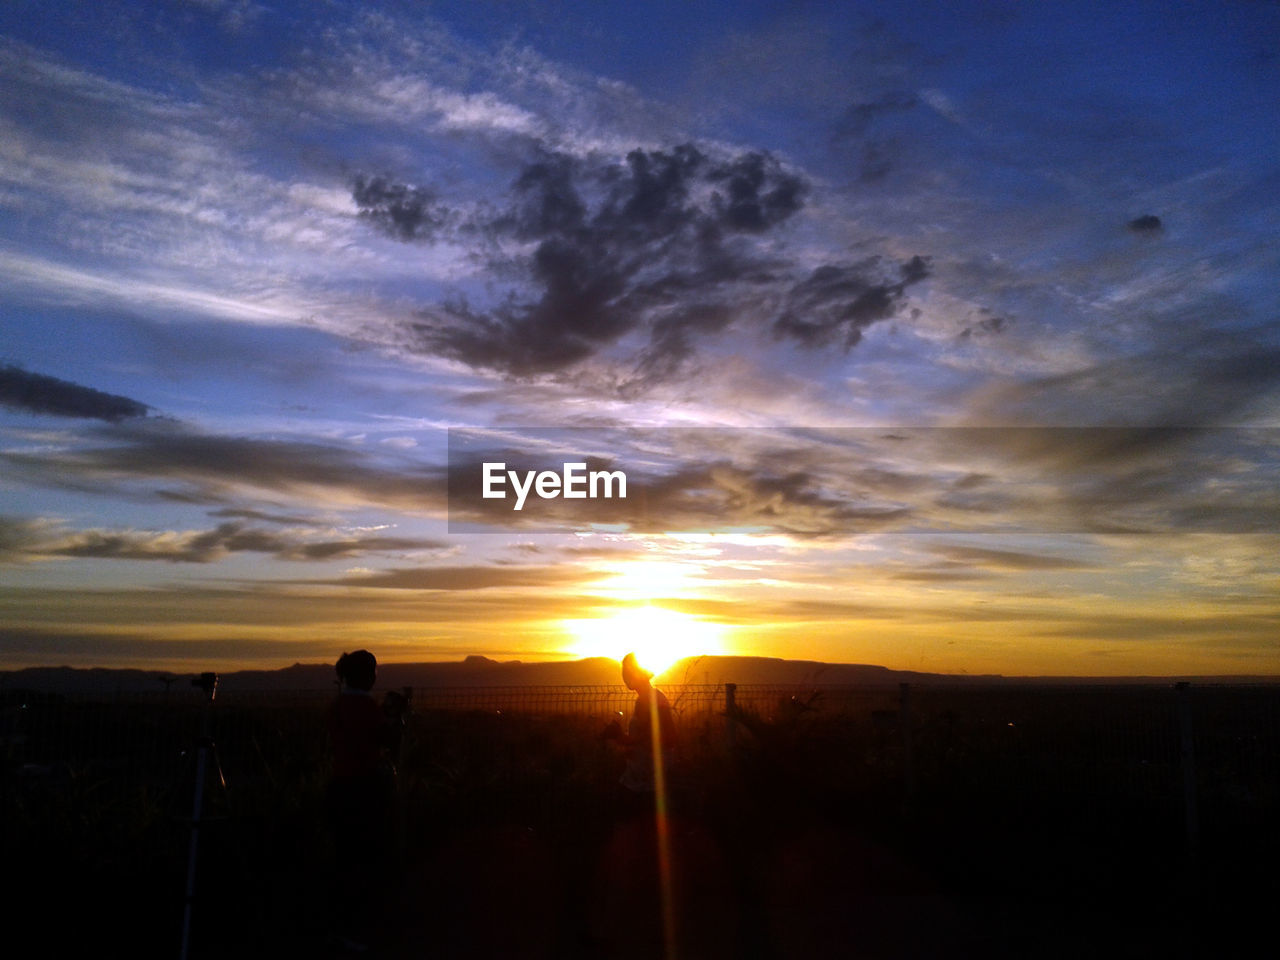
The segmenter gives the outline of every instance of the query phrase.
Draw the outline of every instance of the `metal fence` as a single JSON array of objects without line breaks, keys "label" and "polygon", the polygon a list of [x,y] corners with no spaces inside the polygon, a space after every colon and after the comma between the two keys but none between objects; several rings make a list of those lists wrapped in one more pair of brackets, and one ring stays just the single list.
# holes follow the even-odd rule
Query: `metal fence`
[{"label": "metal fence", "polygon": [[[777,762],[817,762],[810,744],[822,742],[824,759],[896,786],[905,798],[988,787],[1061,790],[1103,801],[1130,801],[1185,819],[1188,840],[1196,842],[1200,822],[1280,807],[1280,687],[1260,685],[937,685],[814,688],[780,685],[674,684],[662,687],[694,747],[751,756],[771,749]],[[164,775],[209,725],[224,753],[238,757],[242,766],[269,769],[314,762],[324,749],[324,712],[333,690],[280,693],[220,692],[212,705],[195,689],[101,697],[0,693],[0,754],[6,774],[60,771],[80,777]],[[572,718],[579,736],[589,736],[607,721],[628,719],[636,696],[621,685],[584,686],[420,687],[408,692],[419,727],[433,716],[488,715],[495,722],[515,724],[540,718]]]}]

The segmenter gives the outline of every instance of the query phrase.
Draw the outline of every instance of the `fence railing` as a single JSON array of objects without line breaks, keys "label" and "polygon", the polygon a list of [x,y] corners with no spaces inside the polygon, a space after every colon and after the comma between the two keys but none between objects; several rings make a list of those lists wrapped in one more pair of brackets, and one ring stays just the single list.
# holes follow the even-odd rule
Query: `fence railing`
[{"label": "fence railing", "polygon": [[[820,739],[845,762],[899,785],[905,800],[939,791],[982,788],[984,782],[1020,782],[1107,799],[1144,803],[1184,822],[1188,844],[1195,847],[1202,820],[1280,805],[1280,687],[1261,685],[1046,685],[806,687],[783,685],[669,684],[662,687],[684,728],[697,731],[703,747],[750,756],[771,750],[774,759],[803,756],[805,745]],[[274,693],[221,691],[212,705],[198,690],[174,690],[143,695],[61,696],[0,692],[0,754],[6,777],[60,769],[80,777],[163,775],[210,723],[221,749],[246,765],[283,765],[300,743],[316,753],[323,752],[325,710],[333,690]],[[420,687],[410,690],[413,713],[423,722],[432,715],[481,713],[517,724],[524,718],[575,718],[585,736],[608,720],[628,718],[636,695],[620,685]]]}]

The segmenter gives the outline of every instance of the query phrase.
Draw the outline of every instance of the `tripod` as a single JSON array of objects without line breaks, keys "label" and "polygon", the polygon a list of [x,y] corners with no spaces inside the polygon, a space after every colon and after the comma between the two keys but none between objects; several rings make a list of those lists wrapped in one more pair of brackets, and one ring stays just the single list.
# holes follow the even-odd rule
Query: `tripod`
[{"label": "tripod", "polygon": [[205,811],[206,792],[211,768],[213,776],[226,807],[226,784],[212,731],[212,710],[219,678],[216,673],[207,672],[192,680],[192,685],[202,688],[207,698],[202,724],[202,732],[196,742],[194,781],[190,822],[188,856],[180,960],[187,960],[189,953],[193,909],[195,894],[199,845],[202,825],[217,820],[226,820],[227,816],[208,816]]}]

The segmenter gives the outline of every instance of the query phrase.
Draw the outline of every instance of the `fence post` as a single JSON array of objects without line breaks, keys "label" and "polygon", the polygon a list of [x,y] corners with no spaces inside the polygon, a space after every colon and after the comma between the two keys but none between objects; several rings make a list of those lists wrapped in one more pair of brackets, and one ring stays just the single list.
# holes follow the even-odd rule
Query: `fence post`
[{"label": "fence post", "polygon": [[736,723],[735,719],[736,707],[736,684],[726,682],[724,686],[725,696],[725,711],[726,721],[725,734],[727,749],[734,750],[736,740]]},{"label": "fence post", "polygon": [[903,778],[904,800],[908,802],[912,800],[914,792],[914,775],[912,749],[912,719],[910,701],[910,683],[903,682],[899,684],[900,691],[899,720],[903,741]]},{"label": "fence post", "polygon": [[1180,734],[1180,747],[1187,853],[1189,862],[1194,865],[1198,856],[1199,834],[1196,773],[1192,718],[1190,706],[1190,684],[1186,680],[1175,683]]}]

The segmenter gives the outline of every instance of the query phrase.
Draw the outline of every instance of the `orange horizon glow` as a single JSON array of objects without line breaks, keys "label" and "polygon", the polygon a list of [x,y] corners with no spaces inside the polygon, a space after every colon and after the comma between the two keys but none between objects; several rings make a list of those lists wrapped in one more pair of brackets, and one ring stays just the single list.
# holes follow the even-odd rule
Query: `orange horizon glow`
[{"label": "orange horizon glow", "polygon": [[721,655],[731,652],[725,647],[725,626],[687,614],[647,604],[625,609],[607,617],[563,620],[562,625],[573,639],[564,652],[580,658],[605,657],[619,661],[628,653],[634,652],[641,665],[655,675],[661,674],[682,658],[703,655]]},{"label": "orange horizon glow", "polygon": [[725,643],[726,626],[695,615],[671,609],[656,602],[658,598],[672,600],[697,594],[697,580],[703,569],[698,565],[674,560],[630,560],[611,569],[611,575],[599,584],[599,593],[607,599],[624,605],[604,617],[564,618],[560,624],[571,639],[563,652],[579,657],[606,657],[620,662],[627,653],[634,653],[640,664],[655,675],[660,675],[678,661],[686,657],[729,653]]}]

